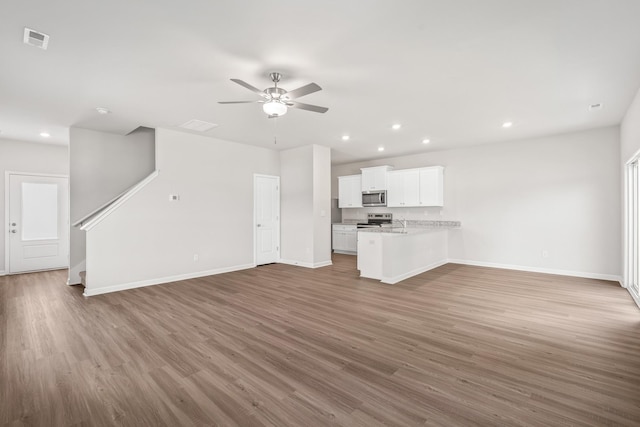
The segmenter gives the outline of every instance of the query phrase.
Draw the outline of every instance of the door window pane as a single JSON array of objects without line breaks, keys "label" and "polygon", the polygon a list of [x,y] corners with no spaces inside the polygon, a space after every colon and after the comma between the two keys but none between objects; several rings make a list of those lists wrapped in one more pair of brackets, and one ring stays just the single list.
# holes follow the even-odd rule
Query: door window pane
[{"label": "door window pane", "polygon": [[58,188],[57,184],[43,183],[22,183],[22,241],[37,240],[58,239]]}]

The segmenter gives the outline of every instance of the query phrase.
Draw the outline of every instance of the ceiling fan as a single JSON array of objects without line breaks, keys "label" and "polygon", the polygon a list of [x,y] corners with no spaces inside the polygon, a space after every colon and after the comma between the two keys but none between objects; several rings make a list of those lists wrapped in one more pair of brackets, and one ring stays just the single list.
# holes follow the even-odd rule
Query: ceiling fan
[{"label": "ceiling fan", "polygon": [[264,112],[271,118],[279,117],[287,113],[288,107],[296,108],[321,113],[328,111],[328,108],[319,106],[301,103],[293,100],[300,97],[322,90],[320,86],[315,83],[311,83],[291,91],[287,91],[277,86],[282,76],[280,73],[274,72],[269,75],[275,86],[266,89],[262,91],[255,87],[239,79],[232,79],[230,80],[248,89],[262,97],[262,100],[254,101],[236,101],[218,102],[222,104],[251,103],[262,103]]}]

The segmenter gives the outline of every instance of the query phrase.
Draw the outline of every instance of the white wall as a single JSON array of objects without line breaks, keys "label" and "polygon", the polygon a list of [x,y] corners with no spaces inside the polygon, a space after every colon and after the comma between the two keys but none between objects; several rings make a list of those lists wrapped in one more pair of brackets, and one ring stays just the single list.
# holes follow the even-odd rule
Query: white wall
[{"label": "white wall", "polygon": [[314,208],[313,212],[314,224],[314,265],[326,265],[331,263],[331,152],[330,148],[322,146],[314,145],[313,148],[314,155],[313,160],[313,204]]},{"label": "white wall", "polygon": [[0,196],[0,218],[2,221],[2,237],[0,237],[0,275],[5,269],[4,261],[5,259],[5,235],[4,231],[5,217],[5,171],[69,175],[68,147],[66,146],[43,144],[0,139],[0,191],[2,191],[2,196]]},{"label": "white wall", "polygon": [[331,180],[330,148],[315,145],[311,145],[282,151],[280,155],[281,165],[281,215],[282,219],[281,234],[281,256],[282,262],[309,267],[315,267],[331,264],[330,196]]},{"label": "white wall", "polygon": [[[139,128],[127,135],[120,135],[71,127],[70,132],[69,160],[70,164],[70,215],[72,224],[106,203],[143,179],[155,170],[155,130],[147,128]],[[78,273],[83,267],[85,256],[85,232],[71,226],[70,235],[70,268],[69,283],[79,283]]]},{"label": "white wall", "polygon": [[[156,129],[156,146],[158,177],[87,234],[87,287],[84,292],[89,295],[136,286],[164,282],[253,266],[253,173],[279,175],[279,156],[275,151],[164,129]],[[180,201],[169,201],[171,194],[180,196]],[[199,259],[194,261],[195,253]]]},{"label": "white wall", "polygon": [[[388,208],[343,210],[343,219],[364,218],[367,211],[391,211],[395,218],[462,221],[462,229],[450,233],[450,258],[465,262],[613,279],[618,279],[621,274],[621,200],[619,127],[610,127],[583,132],[436,152],[336,166],[332,170],[333,197],[337,197],[337,176],[359,173],[359,167],[389,164],[398,169],[423,166],[440,165],[445,166],[445,208]],[[542,250],[548,251],[549,257],[542,258]]]}]

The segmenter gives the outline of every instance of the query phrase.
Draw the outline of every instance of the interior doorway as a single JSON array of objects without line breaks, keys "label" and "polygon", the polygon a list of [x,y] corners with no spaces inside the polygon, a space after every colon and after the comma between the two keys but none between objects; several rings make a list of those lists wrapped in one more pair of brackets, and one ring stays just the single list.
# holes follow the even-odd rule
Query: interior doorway
[{"label": "interior doorway", "polygon": [[254,174],[254,256],[256,265],[260,265],[278,262],[280,258],[280,193],[279,188],[280,178],[276,176],[260,175]]},{"label": "interior doorway", "polygon": [[69,263],[69,199],[68,176],[6,172],[5,205],[6,209],[5,236],[5,265],[9,274],[63,268],[67,268]]}]

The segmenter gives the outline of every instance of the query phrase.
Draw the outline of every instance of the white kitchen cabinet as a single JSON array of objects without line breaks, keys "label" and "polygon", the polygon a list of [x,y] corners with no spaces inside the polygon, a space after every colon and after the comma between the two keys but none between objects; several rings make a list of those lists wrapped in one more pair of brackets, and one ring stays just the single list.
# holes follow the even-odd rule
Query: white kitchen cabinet
[{"label": "white kitchen cabinet", "polygon": [[419,206],[443,206],[444,179],[444,168],[440,166],[436,166],[432,167],[419,168]]},{"label": "white kitchen cabinet", "polygon": [[406,169],[402,170],[389,171],[388,173],[387,207],[411,207],[420,206],[420,169]]},{"label": "white kitchen cabinet", "polygon": [[356,253],[357,249],[357,225],[334,224],[332,234],[333,239],[332,248],[334,252],[343,253]]},{"label": "white kitchen cabinet", "polygon": [[338,204],[338,208],[362,208],[361,175],[351,175],[349,176],[344,176],[338,177],[338,193],[339,191]]},{"label": "white kitchen cabinet", "polygon": [[380,191],[388,189],[387,177],[387,173],[393,169],[391,166],[387,166],[383,166],[364,168],[361,169],[362,175],[362,181],[361,190],[362,192],[371,191]]}]

